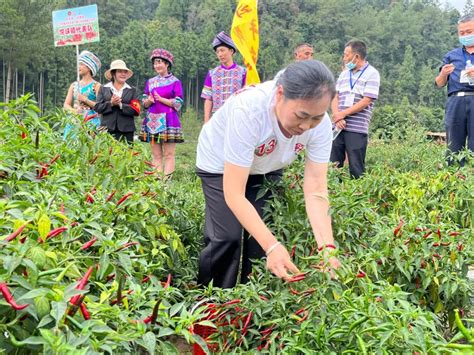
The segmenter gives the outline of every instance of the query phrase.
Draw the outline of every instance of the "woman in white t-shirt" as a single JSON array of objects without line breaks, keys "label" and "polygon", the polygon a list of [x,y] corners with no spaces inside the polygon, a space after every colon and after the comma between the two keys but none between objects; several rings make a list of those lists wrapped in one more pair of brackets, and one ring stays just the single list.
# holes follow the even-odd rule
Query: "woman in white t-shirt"
[{"label": "woman in white t-shirt", "polygon": [[[338,268],[340,263],[330,252],[335,249],[330,218],[327,184],[327,171],[332,141],[331,122],[326,112],[335,93],[334,79],[329,69],[319,61],[310,60],[292,63],[277,80],[247,87],[230,97],[204,126],[200,134],[197,150],[197,174],[201,177],[206,206],[204,238],[205,246],[200,255],[198,282],[205,286],[212,281],[214,286],[227,288],[235,286],[240,271],[242,282],[246,282],[251,271],[251,259],[267,257],[267,268],[279,278],[288,279],[290,275],[299,272],[282,243],[271,232],[262,220],[262,210],[265,203],[271,197],[268,193],[262,198],[256,199],[264,179],[277,180],[281,178],[281,169],[289,165],[300,154],[305,153],[304,193],[307,212],[319,250],[326,256],[330,268]],[[251,235],[242,237],[243,228]]]}]

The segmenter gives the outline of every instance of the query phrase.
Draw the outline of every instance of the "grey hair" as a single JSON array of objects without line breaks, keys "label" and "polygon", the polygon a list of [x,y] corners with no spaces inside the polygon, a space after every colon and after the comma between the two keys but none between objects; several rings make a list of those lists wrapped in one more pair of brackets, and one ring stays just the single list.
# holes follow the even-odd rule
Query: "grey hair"
[{"label": "grey hair", "polygon": [[307,60],[291,63],[277,79],[277,85],[282,85],[284,97],[291,100],[298,99],[318,99],[327,94],[330,95],[331,99],[335,96],[335,85],[334,76],[325,64],[316,60]]},{"label": "grey hair", "polygon": [[470,14],[463,15],[460,19],[459,18],[458,24],[470,22],[474,21],[474,14],[472,13]]}]

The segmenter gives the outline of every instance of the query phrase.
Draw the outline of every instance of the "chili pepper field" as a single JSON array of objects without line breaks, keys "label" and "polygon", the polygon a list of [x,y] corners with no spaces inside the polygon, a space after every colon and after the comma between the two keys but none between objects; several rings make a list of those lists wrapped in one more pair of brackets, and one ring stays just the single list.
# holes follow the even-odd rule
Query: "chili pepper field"
[{"label": "chili pepper field", "polygon": [[283,181],[277,185],[264,187],[277,193],[267,213],[269,226],[290,251],[295,263],[303,273],[288,283],[272,277],[261,261],[252,272],[250,283],[227,290],[196,286],[197,260],[201,246],[204,206],[199,179],[194,174],[194,148],[200,124],[190,113],[183,120],[188,142],[178,148],[178,169],[171,181],[162,182],[151,168],[149,147],[138,142],[131,148],[114,140],[106,133],[92,134],[79,122],[73,139],[62,141],[62,131],[66,123],[78,119],[65,116],[61,111],[40,117],[35,103],[27,96],[3,106],[0,116],[0,354],[65,354],[119,354],[226,353],[421,354],[474,353],[473,285],[467,275],[473,259],[474,180],[472,160],[463,167],[446,167],[443,146],[425,140],[422,134],[414,134],[403,141],[373,142],[369,145],[366,176],[358,180],[349,179],[348,170],[331,168],[329,174],[330,201],[337,255],[342,264],[335,279],[330,278],[318,253],[304,207],[301,160],[286,170]]}]

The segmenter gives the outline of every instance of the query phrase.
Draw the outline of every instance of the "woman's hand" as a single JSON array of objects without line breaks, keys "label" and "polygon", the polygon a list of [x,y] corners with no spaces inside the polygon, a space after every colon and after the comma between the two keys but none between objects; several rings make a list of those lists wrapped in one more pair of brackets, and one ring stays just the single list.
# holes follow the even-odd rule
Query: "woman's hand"
[{"label": "woman's hand", "polygon": [[119,106],[121,102],[121,98],[118,96],[114,94],[113,93],[111,100],[112,107],[113,106]]},{"label": "woman's hand", "polygon": [[334,280],[335,276],[334,270],[337,270],[341,265],[340,261],[331,253],[335,252],[329,249],[324,249],[320,252],[323,258],[323,260],[321,264],[320,263],[322,271],[327,271]]},{"label": "woman's hand", "polygon": [[161,102],[161,97],[158,93],[154,92],[156,93],[153,93],[154,102]]},{"label": "woman's hand", "polygon": [[291,277],[288,272],[293,274],[300,273],[299,269],[292,262],[289,254],[285,247],[281,243],[268,254],[266,266],[274,275],[287,281]]}]

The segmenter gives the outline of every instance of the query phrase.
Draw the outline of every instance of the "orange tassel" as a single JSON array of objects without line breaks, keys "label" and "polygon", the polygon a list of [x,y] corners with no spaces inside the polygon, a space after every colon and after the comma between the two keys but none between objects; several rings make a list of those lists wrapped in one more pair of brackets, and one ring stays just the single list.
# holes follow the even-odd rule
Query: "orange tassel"
[{"label": "orange tassel", "polygon": [[154,142],[154,135],[152,135],[152,139],[151,143],[153,146]]},{"label": "orange tassel", "polygon": [[146,141],[146,132],[143,132],[143,140]]}]

